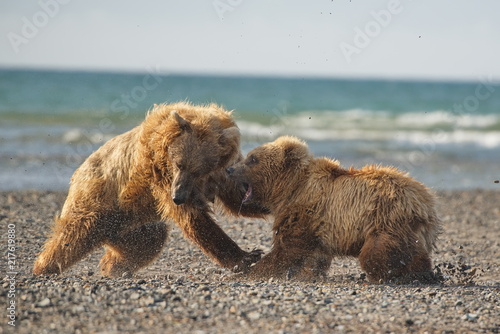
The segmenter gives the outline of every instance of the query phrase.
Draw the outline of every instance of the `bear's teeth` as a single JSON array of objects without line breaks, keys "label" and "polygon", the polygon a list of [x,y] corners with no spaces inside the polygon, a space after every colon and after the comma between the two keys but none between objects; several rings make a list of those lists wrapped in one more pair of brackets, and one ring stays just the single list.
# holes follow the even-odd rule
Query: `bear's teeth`
[{"label": "bear's teeth", "polygon": [[242,201],[242,203],[244,203],[250,200],[252,195],[252,188],[250,184],[248,184],[248,188],[246,192]]}]

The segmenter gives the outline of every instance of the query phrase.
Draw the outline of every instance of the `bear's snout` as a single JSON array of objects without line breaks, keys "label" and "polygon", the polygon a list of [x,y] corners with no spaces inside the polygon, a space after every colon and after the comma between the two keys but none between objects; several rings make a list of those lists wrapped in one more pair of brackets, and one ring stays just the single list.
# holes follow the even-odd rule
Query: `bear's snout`
[{"label": "bear's snout", "polygon": [[177,205],[180,205],[185,203],[186,201],[186,196],[183,196],[179,194],[174,194],[172,197],[173,202]]},{"label": "bear's snout", "polygon": [[192,196],[192,192],[194,187],[194,181],[189,173],[179,173],[173,177],[174,179],[172,187],[172,200],[176,205],[180,205],[190,201],[190,197]]}]

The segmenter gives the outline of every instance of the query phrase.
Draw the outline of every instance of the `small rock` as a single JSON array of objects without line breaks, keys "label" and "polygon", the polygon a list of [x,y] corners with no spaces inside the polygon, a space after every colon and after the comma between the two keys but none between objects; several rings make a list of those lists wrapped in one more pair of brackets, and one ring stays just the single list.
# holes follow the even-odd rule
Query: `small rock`
[{"label": "small rock", "polygon": [[472,313],[468,313],[464,315],[460,318],[463,320],[465,320],[473,322],[477,320],[479,316],[477,315],[479,314]]},{"label": "small rock", "polygon": [[78,314],[86,311],[85,310],[85,309],[83,305],[76,305],[72,307],[72,312],[76,314]]},{"label": "small rock", "polygon": [[253,320],[258,320],[260,317],[260,313],[256,311],[252,311],[247,314],[248,319]]},{"label": "small rock", "polygon": [[143,300],[143,303],[148,306],[154,306],[155,302],[155,298],[151,297],[147,297],[147,298]]},{"label": "small rock", "polygon": [[132,276],[133,275],[129,272],[124,272],[121,277],[124,278],[131,278]]},{"label": "small rock", "polygon": [[45,298],[39,302],[36,306],[41,307],[46,307],[50,305],[51,303],[50,299],[49,298]]}]

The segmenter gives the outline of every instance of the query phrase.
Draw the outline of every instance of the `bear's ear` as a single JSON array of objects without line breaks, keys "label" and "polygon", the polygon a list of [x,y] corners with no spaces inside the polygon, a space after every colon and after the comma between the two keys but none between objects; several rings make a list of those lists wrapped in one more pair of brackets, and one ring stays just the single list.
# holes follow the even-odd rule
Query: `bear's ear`
[{"label": "bear's ear", "polygon": [[309,160],[310,154],[307,145],[297,140],[284,143],[283,151],[284,155],[284,164],[286,168],[300,164]]},{"label": "bear's ear", "polygon": [[239,143],[240,136],[240,132],[238,127],[234,126],[233,127],[227,128],[222,131],[222,134],[220,138],[220,142],[223,143],[234,142]]},{"label": "bear's ear", "polygon": [[173,109],[172,114],[177,122],[181,130],[189,132],[192,130],[190,125],[188,121],[181,117],[175,109],[174,111]]},{"label": "bear's ear", "polygon": [[223,151],[222,154],[228,154],[233,152],[234,150],[238,150],[240,143],[240,133],[239,129],[235,126],[231,127],[223,130],[221,135],[219,139],[219,143]]}]

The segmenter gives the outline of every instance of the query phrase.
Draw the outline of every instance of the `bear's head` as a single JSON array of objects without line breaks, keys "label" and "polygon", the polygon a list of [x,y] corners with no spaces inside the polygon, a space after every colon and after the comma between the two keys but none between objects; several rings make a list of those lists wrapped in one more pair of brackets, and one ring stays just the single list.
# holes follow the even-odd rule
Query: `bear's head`
[{"label": "bear's head", "polygon": [[157,181],[165,181],[165,186],[170,185],[172,200],[178,205],[201,198],[209,174],[225,168],[236,161],[240,156],[240,132],[232,118],[231,113],[216,105],[202,106],[194,106],[188,103],[178,103],[171,105],[156,106],[147,118],[152,116],[156,118],[153,122],[153,131],[149,134],[148,145],[152,155],[154,176]]},{"label": "bear's head", "polygon": [[249,152],[245,159],[227,169],[229,176],[239,184],[245,193],[243,200],[242,205],[253,203],[271,209],[276,202],[284,199],[299,186],[301,181],[306,177],[306,171],[312,157],[306,144],[297,138],[288,136],[283,136],[270,143],[265,144],[256,148]]}]

